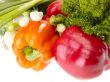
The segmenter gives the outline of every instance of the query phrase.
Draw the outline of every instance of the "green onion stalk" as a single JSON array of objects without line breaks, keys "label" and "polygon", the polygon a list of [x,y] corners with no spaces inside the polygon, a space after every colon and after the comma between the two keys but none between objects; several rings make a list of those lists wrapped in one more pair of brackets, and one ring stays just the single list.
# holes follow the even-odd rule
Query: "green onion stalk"
[{"label": "green onion stalk", "polygon": [[5,28],[6,24],[7,24],[15,18],[24,12],[36,5],[36,6],[42,4],[42,3],[50,1],[51,0],[4,0],[4,3],[3,1],[1,2],[0,3],[0,30],[4,28]]}]

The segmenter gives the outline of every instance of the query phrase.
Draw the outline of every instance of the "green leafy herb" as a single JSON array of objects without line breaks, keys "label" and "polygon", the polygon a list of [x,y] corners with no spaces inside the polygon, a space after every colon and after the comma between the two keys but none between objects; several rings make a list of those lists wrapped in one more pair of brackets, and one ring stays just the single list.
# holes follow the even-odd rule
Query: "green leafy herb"
[{"label": "green leafy herb", "polygon": [[74,25],[80,26],[85,32],[91,35],[94,34],[106,41],[110,46],[110,0],[63,0],[62,7],[62,11],[67,14],[67,18],[64,20],[64,24],[68,27]]}]

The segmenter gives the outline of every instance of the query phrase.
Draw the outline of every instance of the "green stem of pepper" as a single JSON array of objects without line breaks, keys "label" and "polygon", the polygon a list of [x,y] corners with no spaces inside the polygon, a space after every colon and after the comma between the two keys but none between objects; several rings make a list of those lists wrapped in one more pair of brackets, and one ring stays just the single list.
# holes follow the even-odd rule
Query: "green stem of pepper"
[{"label": "green stem of pepper", "polygon": [[29,46],[28,46],[24,48],[23,52],[25,56],[25,58],[29,61],[33,61],[40,57],[41,56],[41,52],[40,52],[33,48]]}]

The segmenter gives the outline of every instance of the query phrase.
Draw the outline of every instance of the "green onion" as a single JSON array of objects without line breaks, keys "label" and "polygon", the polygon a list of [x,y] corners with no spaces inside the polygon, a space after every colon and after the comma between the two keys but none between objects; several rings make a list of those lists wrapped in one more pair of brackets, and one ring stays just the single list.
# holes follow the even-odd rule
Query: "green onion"
[{"label": "green onion", "polygon": [[7,8],[7,9],[0,11],[0,16],[1,16],[17,8],[21,6],[22,4],[15,6]]},{"label": "green onion", "polygon": [[20,27],[18,23],[19,22],[11,22],[8,24],[7,25],[6,31],[11,32],[13,32],[19,29]]},{"label": "green onion", "polygon": [[29,0],[10,0],[12,1],[8,1],[4,2],[6,1],[2,2],[2,4],[0,4],[0,11],[1,11],[7,8],[21,4],[31,1]]},{"label": "green onion", "polygon": [[[49,0],[32,0],[23,4],[19,7],[18,7],[12,11],[9,12],[1,16],[0,17],[0,28],[4,27],[6,24],[21,14],[35,5],[38,5],[48,1],[51,1]],[[23,0],[26,1],[28,0]],[[1,9],[3,9],[2,7]],[[13,8],[13,7],[12,6],[12,8]],[[8,11],[9,11],[9,10],[8,9]],[[5,10],[5,12],[6,12],[6,11]]]}]

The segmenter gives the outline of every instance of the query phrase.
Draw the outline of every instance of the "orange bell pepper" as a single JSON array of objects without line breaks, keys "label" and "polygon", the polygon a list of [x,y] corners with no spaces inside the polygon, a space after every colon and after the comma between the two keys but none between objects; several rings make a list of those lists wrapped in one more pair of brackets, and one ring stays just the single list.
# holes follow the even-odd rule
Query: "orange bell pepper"
[{"label": "orange bell pepper", "polygon": [[49,64],[50,60],[53,56],[52,52],[52,48],[54,43],[59,36],[58,35],[55,31],[55,28],[48,23],[48,21],[46,21],[42,20],[37,22],[31,21],[29,22],[28,26],[24,27],[19,30],[18,31],[15,36],[12,48],[13,48],[14,53],[16,54],[17,61],[21,67],[26,68],[32,68],[37,71],[39,71],[43,69]]}]

